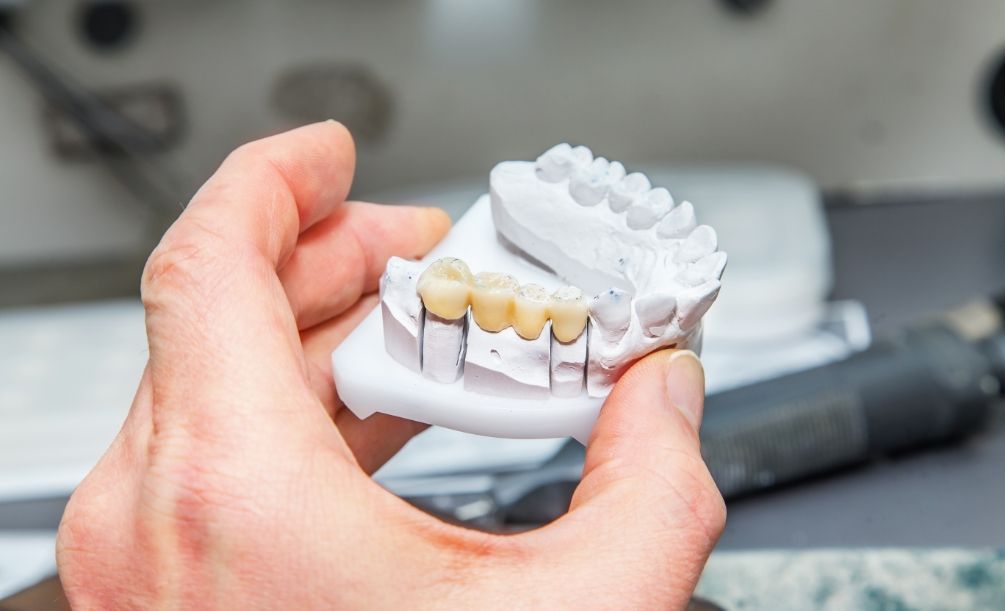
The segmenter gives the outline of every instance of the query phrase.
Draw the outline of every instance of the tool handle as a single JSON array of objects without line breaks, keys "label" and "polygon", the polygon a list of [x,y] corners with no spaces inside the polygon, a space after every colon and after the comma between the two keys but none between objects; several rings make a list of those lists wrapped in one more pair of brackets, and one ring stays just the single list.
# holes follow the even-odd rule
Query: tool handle
[{"label": "tool handle", "polygon": [[987,357],[977,348],[940,323],[909,330],[895,339],[877,344],[847,360],[711,396],[707,402],[701,436],[703,455],[724,497],[735,496],[925,444],[943,442],[977,430],[990,413],[989,395],[998,391]]}]

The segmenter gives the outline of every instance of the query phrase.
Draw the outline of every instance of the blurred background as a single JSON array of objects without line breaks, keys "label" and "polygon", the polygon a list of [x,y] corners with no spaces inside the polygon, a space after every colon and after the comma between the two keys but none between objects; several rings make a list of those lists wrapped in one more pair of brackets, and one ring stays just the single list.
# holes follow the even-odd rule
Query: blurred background
[{"label": "blurred background", "polygon": [[[348,125],[359,148],[354,198],[441,205],[457,219],[487,186],[488,170],[501,159],[533,159],[556,142],[571,141],[640,171],[695,206],[731,257],[720,299],[708,317],[705,353],[710,397],[704,434],[706,458],[730,505],[728,529],[704,576],[698,594],[722,608],[1004,608],[1005,597],[1005,435],[998,401],[1005,364],[1000,294],[1005,290],[1005,4],[992,1],[882,0],[710,0],[686,2],[562,0],[196,1],[154,2],[0,0],[0,589],[0,600],[53,573],[52,540],[66,497],[111,440],[128,407],[146,356],[137,280],[146,256],[183,205],[229,151],[244,142],[307,122],[334,118]],[[581,465],[582,447],[566,440],[494,440],[434,429],[417,438],[376,476],[388,489],[441,516],[482,528],[513,529],[547,522],[564,511]],[[29,592],[0,604],[11,608],[48,608]]]}]

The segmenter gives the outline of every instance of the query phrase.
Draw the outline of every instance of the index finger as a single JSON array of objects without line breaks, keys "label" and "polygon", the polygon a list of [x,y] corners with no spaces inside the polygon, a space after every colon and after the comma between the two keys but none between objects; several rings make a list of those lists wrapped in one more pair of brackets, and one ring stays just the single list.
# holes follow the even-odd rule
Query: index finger
[{"label": "index finger", "polygon": [[333,120],[302,127],[243,145],[228,156],[220,167],[192,199],[180,222],[197,222],[224,238],[242,243],[250,240],[257,250],[277,268],[293,249],[299,235],[344,202],[350,190],[355,166],[355,150],[351,135],[344,126]]},{"label": "index finger", "polygon": [[[259,414],[296,398],[290,389],[307,389],[307,376],[297,328],[276,270],[294,249],[299,234],[343,202],[350,186],[355,157],[351,137],[342,125],[326,121],[246,144],[231,154],[198,193],[155,250],[144,271],[141,292],[147,312],[147,327],[154,391],[160,405],[216,406],[255,410]],[[205,423],[205,414],[189,414]]]}]

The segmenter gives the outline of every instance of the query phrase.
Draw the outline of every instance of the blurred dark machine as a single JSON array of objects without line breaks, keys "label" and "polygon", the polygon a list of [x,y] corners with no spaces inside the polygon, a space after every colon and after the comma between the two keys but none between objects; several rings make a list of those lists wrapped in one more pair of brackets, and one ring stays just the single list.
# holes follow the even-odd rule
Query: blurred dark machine
[{"label": "blurred dark machine", "polygon": [[986,425],[1005,385],[1005,319],[1001,301],[981,300],[956,309],[937,321],[914,326],[843,361],[710,396],[702,431],[702,452],[723,495],[729,498],[784,484],[873,458],[964,438]]}]

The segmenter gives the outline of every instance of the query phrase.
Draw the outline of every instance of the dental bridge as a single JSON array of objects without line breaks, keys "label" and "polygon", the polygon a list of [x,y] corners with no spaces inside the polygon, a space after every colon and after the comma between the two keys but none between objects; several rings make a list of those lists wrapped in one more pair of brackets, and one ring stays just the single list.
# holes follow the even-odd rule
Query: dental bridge
[{"label": "dental bridge", "polygon": [[667,188],[653,187],[644,173],[627,173],[622,163],[594,156],[587,147],[558,144],[533,161],[500,162],[490,173],[490,192],[479,199],[435,249],[420,262],[391,258],[381,279],[381,302],[332,354],[333,375],[342,402],[361,419],[378,412],[482,435],[518,438],[574,437],[585,444],[607,392],[630,365],[650,352],[669,347],[701,351],[702,317],[718,294],[727,254],[718,250],[715,230],[697,223],[694,206],[686,201],[676,204]]}]

